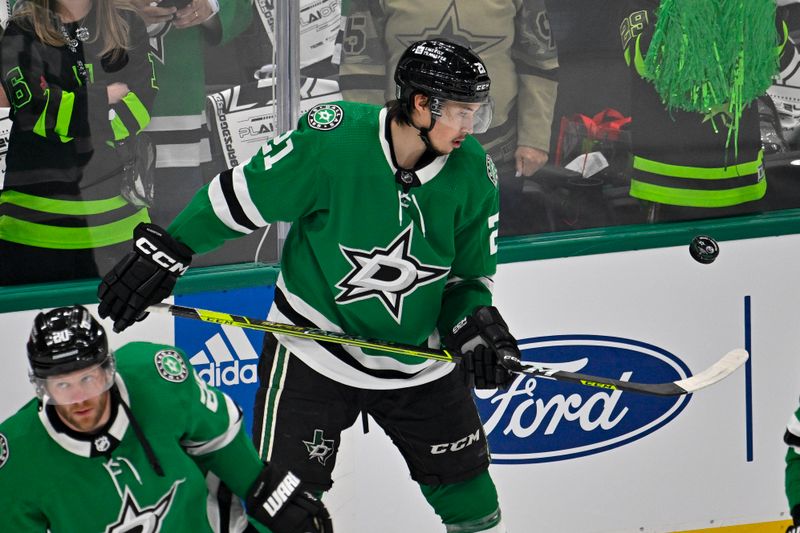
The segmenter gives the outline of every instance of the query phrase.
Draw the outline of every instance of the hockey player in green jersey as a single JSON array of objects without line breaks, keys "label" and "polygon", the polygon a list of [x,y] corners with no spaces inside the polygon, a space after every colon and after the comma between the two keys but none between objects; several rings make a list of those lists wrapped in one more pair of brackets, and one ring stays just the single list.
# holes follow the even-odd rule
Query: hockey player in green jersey
[{"label": "hockey player in green jersey", "polygon": [[800,408],[798,408],[790,419],[785,431],[784,440],[788,447],[785,459],[785,492],[788,502],[793,524],[787,528],[786,533],[800,533]]},{"label": "hockey player in green jersey", "polygon": [[434,36],[469,45],[479,52],[493,78],[492,94],[495,104],[492,123],[487,131],[475,136],[497,165],[500,182],[501,235],[531,233],[534,205],[523,191],[524,176],[532,176],[547,162],[557,88],[558,59],[544,0],[505,0],[476,3],[466,0],[351,0],[343,4],[343,15],[346,19],[340,32],[339,85],[345,100],[380,104],[395,91],[391,72],[408,43]]},{"label": "hockey player in green jersey", "polygon": [[506,385],[512,375],[502,366],[518,364],[517,344],[492,302],[492,277],[496,268],[498,209],[497,173],[493,163],[471,134],[485,131],[491,121],[490,78],[482,61],[472,50],[439,39],[413,43],[399,60],[395,73],[399,97],[384,107],[342,101],[318,105],[301,118],[296,129],[272,139],[247,163],[219,175],[197,195],[166,230],[143,224],[136,230],[135,249],[105,277],[99,289],[101,315],[112,317],[119,332],[144,316],[147,306],[166,297],[193,256],[277,220],[293,222],[283,250],[282,269],[268,319],[398,342],[439,346],[443,337],[448,348],[464,355],[463,366],[267,334],[259,365],[260,384],[256,399],[254,437],[263,458],[296,471],[313,490],[329,490],[341,432],[356,421],[360,411],[371,415],[391,437],[405,459],[414,480],[450,532],[505,532],[494,486],[488,472],[490,458],[486,438],[467,384],[486,389]]},{"label": "hockey player in green jersey", "polygon": [[109,350],[105,332],[84,307],[78,306],[57,309],[37,315],[27,347],[31,379],[38,396],[0,425],[0,531],[19,533],[130,532],[151,533],[252,532],[238,499],[214,499],[220,479],[245,500],[251,517],[278,533],[327,533],[333,531],[326,510],[318,500],[304,491],[296,475],[263,464],[243,430],[241,412],[228,396],[208,385],[194,373],[182,354],[174,347],[141,342],[129,343],[114,352]]}]

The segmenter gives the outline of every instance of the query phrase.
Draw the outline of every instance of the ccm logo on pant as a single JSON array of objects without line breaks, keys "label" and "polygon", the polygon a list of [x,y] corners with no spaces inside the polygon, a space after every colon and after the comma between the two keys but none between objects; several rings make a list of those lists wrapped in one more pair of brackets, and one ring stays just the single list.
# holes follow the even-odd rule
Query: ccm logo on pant
[{"label": "ccm logo on pant", "polygon": [[442,454],[448,452],[453,452],[458,451],[480,440],[480,430],[478,430],[473,434],[469,435],[457,441],[450,443],[437,444],[431,446],[431,454]]},{"label": "ccm logo on pant", "polygon": [[141,252],[143,254],[151,257],[154,262],[165,269],[171,272],[176,272],[180,275],[184,274],[188,268],[188,265],[184,265],[180,262],[171,257],[164,252],[160,250],[148,240],[144,237],[140,237],[136,242],[136,246]]},{"label": "ccm logo on pant", "polygon": [[294,491],[300,484],[300,479],[296,477],[293,473],[289,472],[288,473],[264,503],[263,507],[272,518],[280,511],[282,507],[291,496]]}]

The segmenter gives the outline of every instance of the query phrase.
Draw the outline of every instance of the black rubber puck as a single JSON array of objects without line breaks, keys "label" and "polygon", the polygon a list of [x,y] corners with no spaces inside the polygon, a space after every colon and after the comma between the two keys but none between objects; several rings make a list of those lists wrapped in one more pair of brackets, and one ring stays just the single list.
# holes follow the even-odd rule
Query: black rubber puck
[{"label": "black rubber puck", "polygon": [[709,264],[713,262],[719,254],[719,247],[717,242],[709,236],[700,235],[693,238],[689,246],[690,255],[697,261],[703,264]]}]

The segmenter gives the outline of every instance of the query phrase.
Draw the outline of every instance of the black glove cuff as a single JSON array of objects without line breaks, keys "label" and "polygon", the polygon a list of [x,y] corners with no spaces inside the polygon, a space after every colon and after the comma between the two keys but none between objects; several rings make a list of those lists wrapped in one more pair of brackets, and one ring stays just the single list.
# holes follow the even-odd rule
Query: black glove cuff
[{"label": "black glove cuff", "polygon": [[255,517],[263,517],[264,521],[268,525],[284,510],[296,491],[300,490],[301,480],[290,471],[281,471],[265,465],[246,496],[246,506],[248,513]]},{"label": "black glove cuff", "polygon": [[319,499],[303,489],[301,480],[291,472],[278,469],[265,465],[258,477],[249,490],[245,500],[248,514],[254,519],[276,533],[332,533],[333,527],[327,510]]},{"label": "black glove cuff", "polygon": [[486,346],[485,342],[480,335],[480,329],[472,316],[465,317],[455,325],[450,333],[445,336],[444,343],[449,351],[462,355],[474,350],[476,346]]},{"label": "black glove cuff", "polygon": [[188,246],[176,240],[164,229],[154,224],[139,223],[134,230],[134,248],[139,255],[146,258],[161,268],[179,276],[185,273],[191,263],[193,252]]}]

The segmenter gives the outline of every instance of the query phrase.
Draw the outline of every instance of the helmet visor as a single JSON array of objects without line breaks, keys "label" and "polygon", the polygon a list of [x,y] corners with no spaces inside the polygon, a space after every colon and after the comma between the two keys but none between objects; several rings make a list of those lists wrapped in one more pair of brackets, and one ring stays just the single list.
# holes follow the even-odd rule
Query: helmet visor
[{"label": "helmet visor", "polygon": [[440,100],[437,105],[432,106],[432,111],[437,121],[448,127],[469,133],[479,134],[484,133],[488,130],[492,120],[493,114],[493,102],[490,97],[486,102],[461,102],[449,100]]},{"label": "helmet visor", "polygon": [[91,399],[109,390],[114,383],[114,363],[108,360],[105,362],[72,372],[48,377],[38,377],[31,374],[30,379],[35,387],[38,396],[43,402],[58,405],[66,405],[78,403]]}]

